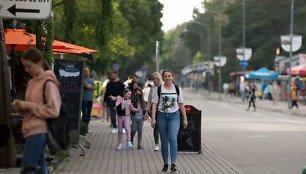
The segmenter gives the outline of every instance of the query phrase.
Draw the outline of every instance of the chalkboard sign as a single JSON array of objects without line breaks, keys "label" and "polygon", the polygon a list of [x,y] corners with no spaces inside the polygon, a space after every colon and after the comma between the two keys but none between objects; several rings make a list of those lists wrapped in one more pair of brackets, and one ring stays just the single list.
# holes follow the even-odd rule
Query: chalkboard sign
[{"label": "chalkboard sign", "polygon": [[186,114],[187,116],[188,126],[184,129],[183,130],[182,119],[182,114],[181,117],[181,123],[178,135],[178,151],[193,152],[195,152],[202,153],[201,148],[201,111],[190,105],[185,105]]},{"label": "chalkboard sign", "polygon": [[62,102],[65,106],[67,110],[67,114],[69,133],[69,144],[77,144],[79,140],[80,118],[83,87],[83,62],[79,61],[65,60],[56,60],[54,66],[54,72],[56,76],[60,83],[60,93],[62,98]]}]

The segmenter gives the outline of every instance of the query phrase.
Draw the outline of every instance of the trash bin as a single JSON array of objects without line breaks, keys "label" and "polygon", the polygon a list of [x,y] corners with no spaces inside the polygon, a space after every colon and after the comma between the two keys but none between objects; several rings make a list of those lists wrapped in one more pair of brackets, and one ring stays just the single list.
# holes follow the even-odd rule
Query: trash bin
[{"label": "trash bin", "polygon": [[178,135],[178,151],[181,152],[195,152],[202,153],[201,146],[201,111],[190,105],[185,105],[186,114],[187,116],[188,126],[184,129],[183,130],[182,119],[182,114],[181,117],[181,123]]}]

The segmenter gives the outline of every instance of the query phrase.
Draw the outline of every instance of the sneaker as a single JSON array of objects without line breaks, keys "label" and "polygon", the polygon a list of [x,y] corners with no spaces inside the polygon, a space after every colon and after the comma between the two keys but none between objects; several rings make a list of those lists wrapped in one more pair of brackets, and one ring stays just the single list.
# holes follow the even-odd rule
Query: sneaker
[{"label": "sneaker", "polygon": [[155,145],[154,150],[155,151],[159,151],[159,149],[160,149],[158,145]]},{"label": "sneaker", "polygon": [[162,171],[167,171],[168,169],[168,164],[164,164],[163,169],[162,167]]},{"label": "sneaker", "polygon": [[119,131],[115,128],[114,128],[111,130],[112,131],[110,132],[114,134],[118,132]]},{"label": "sneaker", "polygon": [[133,146],[131,142],[129,141],[127,144],[127,149],[133,149]]},{"label": "sneaker", "polygon": [[175,164],[171,164],[170,170],[172,171],[170,172],[174,172],[177,171],[176,165]]},{"label": "sneaker", "polygon": [[122,132],[124,134],[126,134],[126,131],[123,127]]},{"label": "sneaker", "polygon": [[122,148],[122,147],[121,143],[117,145],[116,150],[121,150]]}]

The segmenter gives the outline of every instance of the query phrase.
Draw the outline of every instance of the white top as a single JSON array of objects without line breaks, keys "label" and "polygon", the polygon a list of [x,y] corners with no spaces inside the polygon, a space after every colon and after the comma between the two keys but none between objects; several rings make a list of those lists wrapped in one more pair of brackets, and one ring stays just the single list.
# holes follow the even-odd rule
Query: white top
[{"label": "white top", "polygon": [[158,102],[158,100],[157,87],[155,88],[154,89],[152,97],[152,103],[158,103],[158,111],[165,113],[172,113],[176,112],[179,108],[178,103],[183,103],[183,96],[181,88],[179,88],[180,94],[179,96],[177,95],[176,90],[174,85],[171,86],[173,87],[169,90],[165,89],[163,84],[161,87],[161,92],[160,97]]},{"label": "white top", "polygon": [[146,102],[148,102],[148,99],[151,87],[145,87],[143,90],[143,95],[145,103]]}]

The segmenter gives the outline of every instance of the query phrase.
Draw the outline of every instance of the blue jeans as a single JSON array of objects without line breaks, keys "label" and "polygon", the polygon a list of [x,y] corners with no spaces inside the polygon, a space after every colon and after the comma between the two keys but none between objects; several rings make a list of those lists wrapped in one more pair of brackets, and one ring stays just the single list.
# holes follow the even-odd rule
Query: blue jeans
[{"label": "blue jeans", "polygon": [[88,100],[89,101],[85,100],[82,100],[82,115],[83,113],[82,117],[82,121],[88,123],[90,122],[91,114],[93,103],[92,101]]},{"label": "blue jeans", "polygon": [[173,113],[166,113],[158,112],[157,115],[157,120],[158,130],[160,134],[161,142],[161,151],[164,164],[170,164],[168,163],[169,149],[169,143],[170,145],[170,151],[171,163],[176,163],[177,151],[178,147],[177,142],[177,138],[179,130],[180,124],[180,116],[179,111],[177,111]]},{"label": "blue jeans", "polygon": [[[23,171],[26,169],[32,168],[39,167],[39,174],[43,174],[47,173],[47,169],[46,167],[44,151],[46,143],[47,143],[47,134],[35,134],[37,135],[32,135],[26,138],[24,149],[23,157],[21,166]],[[34,174],[34,172],[27,172],[27,174]]]}]

